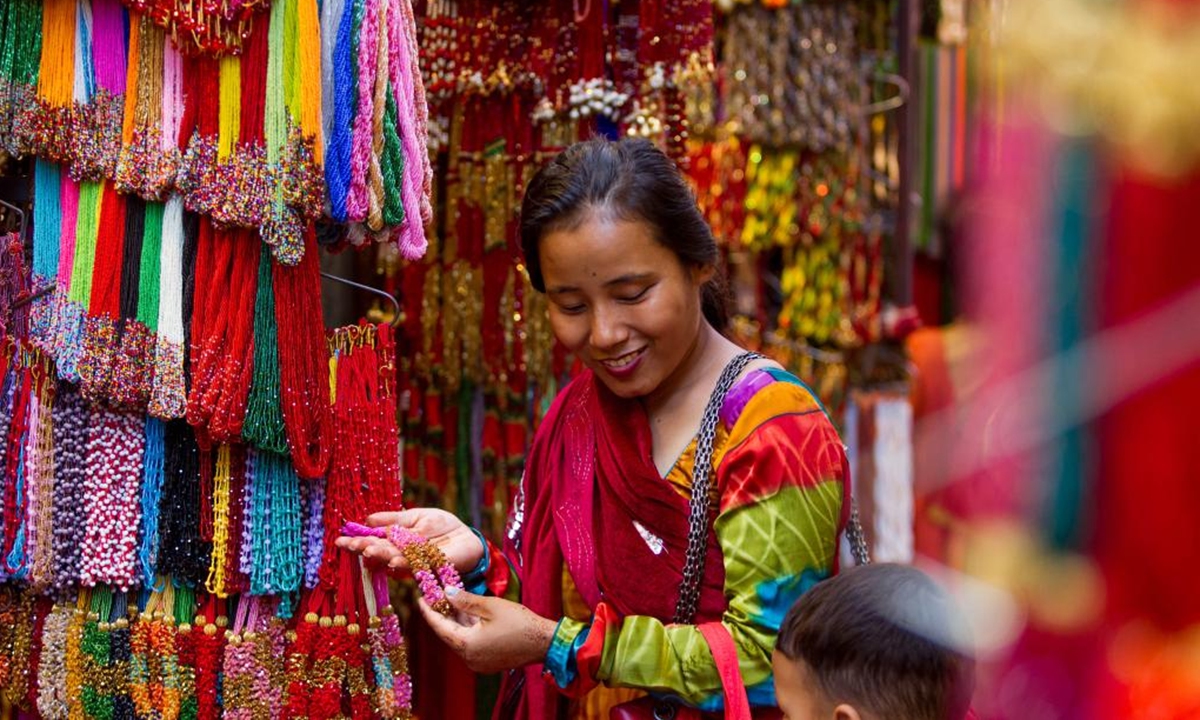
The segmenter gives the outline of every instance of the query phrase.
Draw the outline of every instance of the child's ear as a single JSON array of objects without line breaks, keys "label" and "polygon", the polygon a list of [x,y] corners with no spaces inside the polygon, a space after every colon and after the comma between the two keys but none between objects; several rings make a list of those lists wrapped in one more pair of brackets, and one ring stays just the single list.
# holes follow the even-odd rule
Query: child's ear
[{"label": "child's ear", "polygon": [[843,703],[835,706],[833,713],[833,720],[862,720],[858,711],[853,707],[847,704]]}]

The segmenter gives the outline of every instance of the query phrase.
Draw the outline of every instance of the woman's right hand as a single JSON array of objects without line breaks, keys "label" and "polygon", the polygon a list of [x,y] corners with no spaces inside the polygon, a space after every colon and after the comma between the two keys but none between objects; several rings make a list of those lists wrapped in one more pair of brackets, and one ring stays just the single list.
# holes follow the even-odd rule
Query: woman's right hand
[{"label": "woman's right hand", "polygon": [[[365,524],[371,527],[385,527],[398,524],[422,536],[439,548],[461,575],[475,569],[483,556],[484,547],[478,536],[456,516],[444,510],[432,508],[415,508],[396,512],[384,512],[372,514],[366,518]],[[406,571],[410,569],[401,552],[388,539],[373,537],[357,537],[341,536],[336,542],[338,546],[360,554],[370,565],[385,566],[389,572]]]}]

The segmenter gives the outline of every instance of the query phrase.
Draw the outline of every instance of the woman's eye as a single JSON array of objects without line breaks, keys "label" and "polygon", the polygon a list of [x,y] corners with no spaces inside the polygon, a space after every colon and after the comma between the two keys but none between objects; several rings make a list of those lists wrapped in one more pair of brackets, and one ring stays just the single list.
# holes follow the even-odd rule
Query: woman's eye
[{"label": "woman's eye", "polygon": [[587,308],[583,305],[579,304],[577,305],[559,306],[559,310],[565,314],[574,315],[582,313]]},{"label": "woman's eye", "polygon": [[644,298],[650,288],[649,286],[632,295],[618,297],[617,300],[626,303],[634,303]]}]

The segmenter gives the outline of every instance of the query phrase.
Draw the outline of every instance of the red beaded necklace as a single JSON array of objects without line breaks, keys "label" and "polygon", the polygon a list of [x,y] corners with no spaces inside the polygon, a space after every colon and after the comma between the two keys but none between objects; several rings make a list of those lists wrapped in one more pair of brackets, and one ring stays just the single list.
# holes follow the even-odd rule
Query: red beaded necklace
[{"label": "red beaded necklace", "polygon": [[312,479],[324,476],[329,467],[332,423],[330,404],[329,355],[322,322],[320,278],[314,227],[309,225],[305,233],[305,250],[299,264],[292,266],[274,263],[272,279],[275,291],[275,317],[278,324],[280,388],[280,396],[288,443],[296,472],[301,478]]},{"label": "red beaded necklace", "polygon": [[[243,229],[228,231],[210,229],[206,238],[205,228],[209,223],[206,219],[201,221],[201,229],[192,331],[193,376],[187,411],[188,422],[197,428],[197,436],[203,445],[240,440],[253,368],[253,316],[260,246],[255,232]],[[212,291],[213,286],[232,287],[232,296]],[[201,257],[210,276],[201,275]]]}]

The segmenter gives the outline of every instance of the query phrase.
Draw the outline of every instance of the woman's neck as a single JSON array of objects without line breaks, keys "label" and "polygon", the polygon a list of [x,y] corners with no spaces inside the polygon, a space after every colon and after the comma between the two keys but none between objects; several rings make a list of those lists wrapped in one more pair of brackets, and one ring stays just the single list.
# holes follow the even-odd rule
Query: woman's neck
[{"label": "woman's neck", "polygon": [[717,376],[726,363],[737,351],[737,347],[713,328],[708,322],[703,321],[692,345],[674,372],[663,381],[654,391],[642,398],[643,406],[650,418],[658,418],[670,413],[673,408],[687,404],[692,395],[699,393],[705,397],[709,395]]}]

